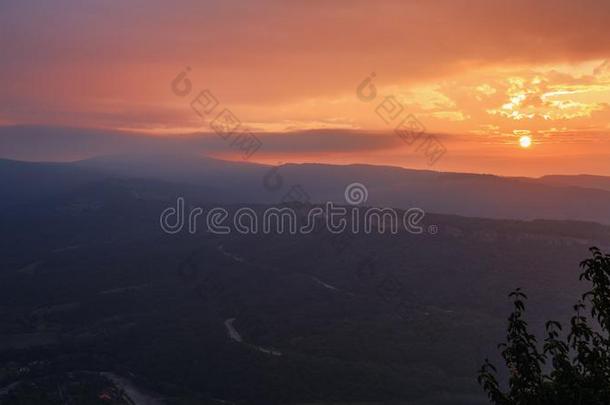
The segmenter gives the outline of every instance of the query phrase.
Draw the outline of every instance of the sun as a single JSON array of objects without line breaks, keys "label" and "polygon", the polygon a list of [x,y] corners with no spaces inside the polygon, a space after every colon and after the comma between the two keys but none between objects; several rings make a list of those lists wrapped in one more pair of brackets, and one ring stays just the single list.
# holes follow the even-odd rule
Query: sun
[{"label": "sun", "polygon": [[532,142],[532,140],[530,136],[523,135],[525,136],[521,136],[519,140],[519,143],[522,148],[528,148],[531,146]]}]

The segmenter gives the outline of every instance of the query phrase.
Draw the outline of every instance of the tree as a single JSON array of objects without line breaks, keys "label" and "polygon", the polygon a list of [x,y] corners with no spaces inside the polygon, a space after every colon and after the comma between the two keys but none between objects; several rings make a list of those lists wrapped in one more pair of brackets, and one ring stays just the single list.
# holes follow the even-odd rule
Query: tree
[{"label": "tree", "polygon": [[500,344],[501,355],[509,372],[507,389],[503,391],[497,379],[497,369],[486,359],[479,372],[478,380],[494,405],[542,405],[573,404],[583,405],[610,404],[610,255],[604,254],[597,248],[591,248],[592,257],[581,262],[581,272],[579,279],[588,283],[591,287],[574,306],[575,315],[571,318],[568,335],[562,335],[562,325],[554,320],[545,323],[546,335],[541,351],[538,346],[536,337],[528,332],[528,323],[524,320],[526,295],[519,288],[508,296],[513,300],[514,308],[508,320],[506,343]]}]

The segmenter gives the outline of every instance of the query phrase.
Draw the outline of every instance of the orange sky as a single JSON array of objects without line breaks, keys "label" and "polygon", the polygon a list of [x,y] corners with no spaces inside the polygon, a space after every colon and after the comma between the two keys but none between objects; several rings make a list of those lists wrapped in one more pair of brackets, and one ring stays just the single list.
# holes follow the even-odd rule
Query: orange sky
[{"label": "orange sky", "polygon": [[[429,169],[426,160],[393,133],[396,122],[386,123],[374,111],[384,97],[393,96],[407,114],[414,114],[429,134],[435,134],[448,151],[432,168],[531,176],[549,173],[610,173],[610,2],[604,1],[374,1],[162,1],[103,2],[61,0],[0,3],[0,125],[25,124],[111,128],[169,134],[210,130],[189,106],[189,97],[177,97],[171,90],[170,81],[188,65],[194,94],[208,88],[224,108],[230,108],[247,129],[277,133],[323,129],[317,148],[305,148],[300,144],[262,149],[253,159],[261,162],[304,161],[381,163]],[[372,71],[378,96],[372,103],[358,99],[355,89]],[[350,134],[361,132],[369,141],[343,148],[331,139],[346,129]],[[530,136],[534,144],[528,149],[519,148],[519,136]],[[231,158],[230,150],[214,154]]]}]

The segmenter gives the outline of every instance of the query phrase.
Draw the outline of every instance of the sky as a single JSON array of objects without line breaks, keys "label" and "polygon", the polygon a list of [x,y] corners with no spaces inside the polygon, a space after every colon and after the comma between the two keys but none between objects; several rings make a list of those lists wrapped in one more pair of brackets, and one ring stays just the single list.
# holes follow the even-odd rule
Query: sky
[{"label": "sky", "polygon": [[[610,1],[447,0],[431,1],[400,0],[372,1],[348,0],[270,1],[117,1],[63,0],[52,1],[3,0],[0,9],[0,125],[36,125],[110,129],[145,133],[151,136],[180,136],[187,133],[210,132],[210,120],[227,107],[240,122],[240,128],[258,134],[264,145],[250,160],[265,163],[290,162],[369,163],[441,170],[536,176],[553,173],[610,174]],[[404,117],[414,117],[422,133],[421,142],[431,136],[446,152],[431,163],[417,143],[407,143],[394,132]],[[219,103],[216,111],[202,119],[190,106],[195,96],[205,90]],[[171,84],[183,71],[193,87],[187,96],[177,95]],[[229,159],[240,158],[230,149],[212,151],[215,156]],[[532,144],[526,148],[519,146],[525,136]]]}]

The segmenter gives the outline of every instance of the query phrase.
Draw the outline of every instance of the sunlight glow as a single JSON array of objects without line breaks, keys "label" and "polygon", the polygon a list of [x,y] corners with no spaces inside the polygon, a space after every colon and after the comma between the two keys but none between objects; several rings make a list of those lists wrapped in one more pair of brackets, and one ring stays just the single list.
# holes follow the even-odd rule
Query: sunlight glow
[{"label": "sunlight glow", "polygon": [[522,148],[529,148],[531,145],[532,141],[530,136],[524,135],[525,136],[521,136],[519,140],[519,143]]}]

